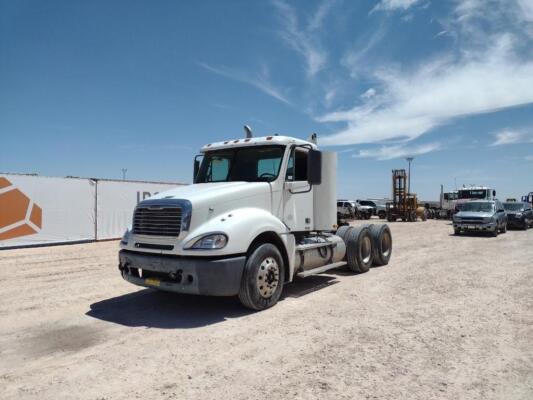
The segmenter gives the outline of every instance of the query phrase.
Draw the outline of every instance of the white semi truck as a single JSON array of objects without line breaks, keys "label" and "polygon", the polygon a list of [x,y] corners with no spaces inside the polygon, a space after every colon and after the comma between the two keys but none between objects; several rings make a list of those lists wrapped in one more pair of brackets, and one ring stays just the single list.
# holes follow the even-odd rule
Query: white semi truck
[{"label": "white semi truck", "polygon": [[496,191],[491,188],[483,186],[473,186],[464,186],[458,190],[457,200],[455,204],[455,212],[459,211],[462,205],[463,204],[472,200],[496,200]]},{"label": "white semi truck", "polygon": [[308,141],[282,136],[251,137],[251,131],[247,130],[247,138],[208,144],[202,148],[194,163],[194,184],[163,192],[139,203],[134,212],[132,227],[126,231],[121,241],[119,256],[119,269],[123,278],[136,285],[181,293],[221,296],[238,296],[243,305],[254,310],[261,310],[273,306],[279,299],[284,285],[299,276],[303,277],[343,266],[357,273],[367,272],[371,265],[384,265],[388,263],[392,253],[392,235],[387,225],[344,226],[336,230],[336,153],[319,151],[316,142],[316,135]]}]

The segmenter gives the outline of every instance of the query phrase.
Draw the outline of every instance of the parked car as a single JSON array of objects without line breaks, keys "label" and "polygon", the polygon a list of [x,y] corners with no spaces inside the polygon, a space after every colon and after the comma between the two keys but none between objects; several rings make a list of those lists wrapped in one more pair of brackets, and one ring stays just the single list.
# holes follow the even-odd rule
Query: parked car
[{"label": "parked car", "polygon": [[[367,204],[370,203],[364,200],[356,200],[354,203],[356,207],[364,219],[368,219],[373,215],[375,215],[375,211],[376,209],[375,205]],[[369,202],[371,203],[373,204],[373,202]]]},{"label": "parked car", "polygon": [[503,204],[508,220],[508,226],[513,227],[520,228],[526,230],[531,227],[533,227],[533,209],[529,203],[521,202],[506,202]]},{"label": "parked car", "polygon": [[337,200],[337,213],[338,217],[343,218],[347,218],[354,219],[356,216],[356,208],[353,203],[347,200]]},{"label": "parked car", "polygon": [[384,199],[376,200],[366,199],[368,200],[358,200],[360,204],[365,206],[369,206],[373,208],[373,215],[377,215],[379,218],[384,219],[386,218],[386,203],[389,201]]},{"label": "parked car", "polygon": [[360,199],[356,200],[357,204],[362,208],[368,209],[371,213],[371,215],[376,215],[377,206],[376,206],[375,202],[368,200],[358,200]]},{"label": "parked car", "polygon": [[454,215],[453,220],[454,233],[458,236],[462,232],[488,232],[495,236],[500,233],[505,233],[507,229],[507,216],[505,212],[503,204],[497,200],[474,200],[462,204],[460,211]]},{"label": "parked car", "polygon": [[359,219],[369,219],[372,214],[370,207],[362,206],[355,201],[347,200],[337,200],[337,213],[338,217],[342,218]]}]

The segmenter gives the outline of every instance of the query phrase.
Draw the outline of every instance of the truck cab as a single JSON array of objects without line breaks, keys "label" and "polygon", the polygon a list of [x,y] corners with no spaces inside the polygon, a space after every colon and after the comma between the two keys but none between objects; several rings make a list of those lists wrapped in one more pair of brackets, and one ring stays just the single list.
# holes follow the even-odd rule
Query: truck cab
[{"label": "truck cab", "polygon": [[455,204],[455,210],[458,211],[461,209],[462,204],[472,200],[482,200],[491,201],[496,200],[496,191],[488,187],[482,186],[472,186],[468,187],[463,187],[457,191],[457,200]]},{"label": "truck cab", "polygon": [[[119,256],[119,269],[124,279],[137,285],[182,293],[227,296],[237,295],[245,307],[257,310],[268,308],[278,301],[284,284],[292,281],[296,275],[305,276],[345,265],[358,272],[364,272],[373,263],[389,263],[392,241],[388,227],[375,228],[373,237],[370,228],[356,229],[347,226],[336,231],[336,153],[319,152],[316,142],[274,135],[230,140],[204,145],[194,162],[194,184],[160,193],[138,204],[133,215],[133,224],[121,240]],[[386,245],[373,248],[374,236]]]}]

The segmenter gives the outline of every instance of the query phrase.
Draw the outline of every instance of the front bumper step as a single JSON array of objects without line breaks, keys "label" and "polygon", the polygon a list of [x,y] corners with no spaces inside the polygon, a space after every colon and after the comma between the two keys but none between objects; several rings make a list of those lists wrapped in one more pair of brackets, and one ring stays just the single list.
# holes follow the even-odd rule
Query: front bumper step
[{"label": "front bumper step", "polygon": [[198,257],[183,257],[141,253],[124,250],[120,250],[119,255],[119,268],[124,279],[133,284],[140,286],[181,293],[217,296],[232,296],[237,294],[239,290],[244,266],[246,259],[244,255],[221,259],[209,259]]}]

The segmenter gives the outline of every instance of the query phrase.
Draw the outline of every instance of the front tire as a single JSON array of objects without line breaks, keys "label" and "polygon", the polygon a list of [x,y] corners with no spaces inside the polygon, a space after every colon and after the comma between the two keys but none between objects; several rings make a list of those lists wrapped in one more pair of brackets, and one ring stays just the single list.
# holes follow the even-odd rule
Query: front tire
[{"label": "front tire", "polygon": [[505,223],[504,222],[503,227],[501,231],[501,233],[504,233],[504,235],[507,231],[507,223]]},{"label": "front tire", "polygon": [[244,269],[241,285],[238,295],[239,299],[244,306],[250,309],[258,311],[269,308],[276,304],[280,298],[283,287],[285,275],[285,266],[281,255],[277,247],[271,243],[266,243],[259,246],[251,253],[247,259]]}]

